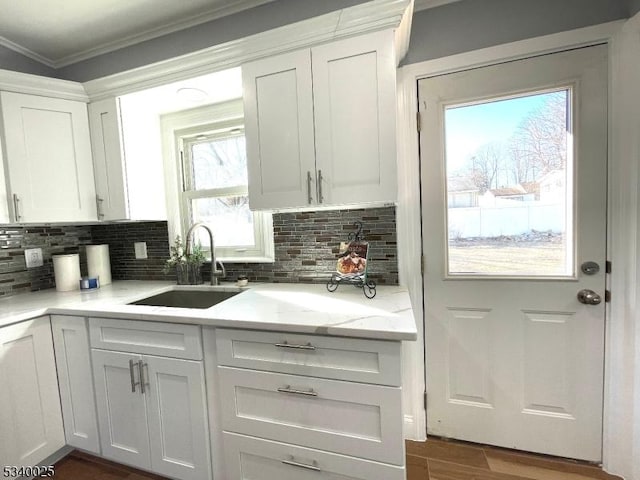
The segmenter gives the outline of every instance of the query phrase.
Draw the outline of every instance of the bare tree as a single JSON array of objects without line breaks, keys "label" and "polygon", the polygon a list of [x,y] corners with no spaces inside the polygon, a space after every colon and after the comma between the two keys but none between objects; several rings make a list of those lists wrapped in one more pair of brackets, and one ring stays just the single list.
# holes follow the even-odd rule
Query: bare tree
[{"label": "bare tree", "polygon": [[493,188],[497,188],[498,184],[498,176],[503,160],[503,150],[500,144],[496,142],[492,142],[479,147],[471,158],[470,172],[469,172],[471,179],[480,192],[482,193]]},{"label": "bare tree", "polygon": [[524,119],[510,141],[510,149],[513,176],[519,181],[531,181],[552,170],[565,168],[567,157],[567,130],[568,124],[566,103],[568,98],[565,90],[548,94],[547,99],[543,106],[533,112]]}]

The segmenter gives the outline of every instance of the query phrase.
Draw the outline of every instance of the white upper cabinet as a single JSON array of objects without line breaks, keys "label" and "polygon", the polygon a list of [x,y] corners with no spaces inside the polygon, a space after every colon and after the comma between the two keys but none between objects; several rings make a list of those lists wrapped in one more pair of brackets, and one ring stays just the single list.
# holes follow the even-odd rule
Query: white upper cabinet
[{"label": "white upper cabinet", "polygon": [[95,174],[96,201],[99,220],[166,220],[164,181],[162,168],[161,141],[158,114],[149,108],[141,108],[138,104],[127,103],[126,96],[121,98],[111,97],[89,103],[88,109]]},{"label": "white upper cabinet", "polygon": [[95,177],[96,199],[98,220],[119,220],[128,218],[128,204],[126,188],[126,173],[124,161],[124,153],[121,140],[121,127],[119,103],[117,98],[108,98],[88,104],[89,120]]},{"label": "white upper cabinet", "polygon": [[315,143],[319,204],[351,204],[365,202],[396,202],[396,69],[393,31],[389,30],[326,44],[312,49],[313,90],[315,123]]},{"label": "white upper cabinet", "polygon": [[315,162],[313,105],[311,67],[311,54],[308,49],[252,62],[242,67],[246,142],[249,177],[249,196],[251,209],[287,207],[312,204],[317,201],[315,193]]},{"label": "white upper cabinet", "polygon": [[20,223],[82,221],[91,221],[97,219],[94,179],[86,103],[79,101],[2,91],[0,97],[4,134],[3,153],[14,221]]},{"label": "white upper cabinet", "polygon": [[249,196],[252,210],[323,205],[334,205],[396,201],[396,60],[393,29],[338,41],[308,49],[251,62],[243,66],[243,80],[249,180]]}]

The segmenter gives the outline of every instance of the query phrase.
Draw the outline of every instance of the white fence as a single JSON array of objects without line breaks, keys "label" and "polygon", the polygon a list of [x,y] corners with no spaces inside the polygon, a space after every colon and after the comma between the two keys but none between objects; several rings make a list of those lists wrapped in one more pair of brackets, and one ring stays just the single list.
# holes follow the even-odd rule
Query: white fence
[{"label": "white fence", "polygon": [[488,207],[476,207],[452,208],[448,209],[449,238],[493,237],[524,234],[533,231],[551,231],[557,233],[565,232],[566,225],[566,214],[564,204],[541,204],[537,202],[523,205]]}]

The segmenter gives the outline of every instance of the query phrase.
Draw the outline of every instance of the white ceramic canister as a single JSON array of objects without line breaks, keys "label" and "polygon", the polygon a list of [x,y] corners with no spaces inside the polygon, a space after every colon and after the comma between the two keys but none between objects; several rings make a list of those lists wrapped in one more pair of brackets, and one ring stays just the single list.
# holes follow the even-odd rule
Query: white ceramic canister
[{"label": "white ceramic canister", "polygon": [[53,261],[56,290],[61,291],[70,291],[79,289],[79,281],[81,277],[80,270],[79,254],[66,254],[62,255],[55,255],[52,257]]},{"label": "white ceramic canister", "polygon": [[100,285],[106,285],[112,283],[111,269],[110,264],[109,245],[107,244],[103,244],[99,245],[86,245],[88,276],[94,278],[98,278]]}]

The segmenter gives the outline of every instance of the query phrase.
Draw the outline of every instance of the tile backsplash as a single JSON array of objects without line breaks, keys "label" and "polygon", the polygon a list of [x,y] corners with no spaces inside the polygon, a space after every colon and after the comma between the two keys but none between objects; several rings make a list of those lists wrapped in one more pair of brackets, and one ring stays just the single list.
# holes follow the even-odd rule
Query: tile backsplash
[{"label": "tile backsplash", "polygon": [[[81,267],[81,272],[86,275],[86,256],[82,254],[84,245],[92,243],[91,226],[10,226],[0,225],[0,297],[25,292],[51,288],[55,287],[54,278],[52,255],[61,254],[80,253]],[[43,256],[43,266],[31,269],[26,268],[24,252],[28,248],[42,248]]]},{"label": "tile backsplash", "polygon": [[250,281],[293,283],[325,283],[335,270],[340,241],[346,241],[349,232],[355,231],[354,222],[363,222],[363,239],[369,242],[369,277],[378,284],[398,284],[397,242],[396,235],[395,207],[388,207],[364,209],[277,213],[273,215],[275,256],[275,263],[248,264],[236,263],[225,264],[230,278],[234,279],[241,274],[246,275]]},{"label": "tile backsplash", "polygon": [[[167,223],[163,221],[151,222],[136,222],[73,226],[0,226],[0,296],[55,287],[51,255],[63,253],[80,253],[81,273],[86,274],[86,259],[84,244],[109,244],[113,280],[170,280],[176,277],[162,273],[164,262],[168,258],[169,244]],[[274,213],[273,218],[274,228],[275,262],[258,264],[226,263],[228,280],[235,280],[240,275],[247,275],[250,281],[289,283],[325,283],[335,269],[339,245],[354,228],[354,221],[363,222],[363,238],[370,243],[370,262],[369,277],[379,284],[398,284],[398,273],[395,207],[322,211]],[[43,248],[44,266],[26,270],[24,248]],[[135,259],[133,242],[146,242],[148,259]],[[209,267],[205,267],[204,278],[208,278]]]},{"label": "tile backsplash", "polygon": [[[155,222],[136,222],[92,225],[91,233],[94,244],[108,244],[109,248],[112,276],[113,280],[168,280],[176,277],[165,275],[162,270],[165,262],[169,255],[169,245],[167,221],[157,221]],[[135,259],[134,242],[147,242],[147,259]]]}]

